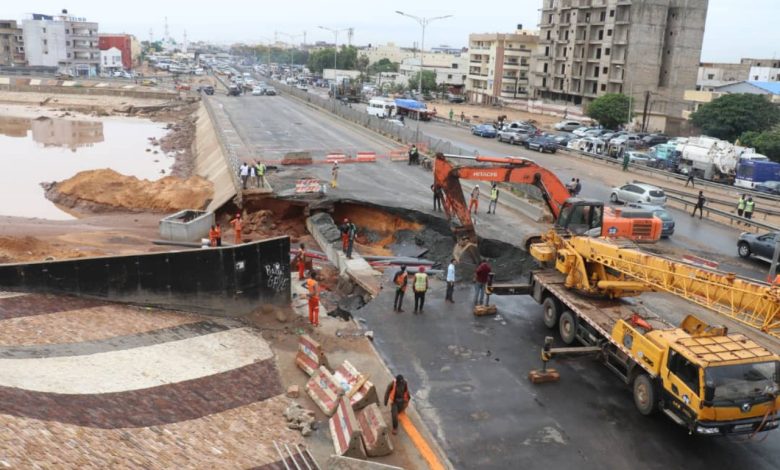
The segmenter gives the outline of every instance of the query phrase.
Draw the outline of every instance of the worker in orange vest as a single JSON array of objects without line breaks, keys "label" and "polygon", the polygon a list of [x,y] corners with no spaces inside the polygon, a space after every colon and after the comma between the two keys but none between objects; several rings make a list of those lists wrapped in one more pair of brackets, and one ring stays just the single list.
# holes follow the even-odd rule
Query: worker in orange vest
[{"label": "worker in orange vest", "polygon": [[221,224],[217,223],[216,226],[215,230],[216,240],[216,246],[221,248],[222,244],[222,233]]},{"label": "worker in orange vest", "polygon": [[469,212],[477,213],[480,193],[479,185],[477,184],[472,191],[470,197]]},{"label": "worker in orange vest", "polygon": [[399,271],[396,272],[393,278],[393,281],[396,286],[396,289],[394,301],[394,311],[399,312],[399,313],[404,311],[402,308],[403,299],[408,283],[408,275],[405,265],[401,265]]},{"label": "worker in orange vest", "polygon": [[211,227],[209,231],[209,246],[212,247],[216,247],[217,245],[217,232],[216,227],[215,225],[211,225]]},{"label": "worker in orange vest", "polygon": [[242,243],[242,222],[241,213],[237,213],[235,217],[229,222],[233,227],[235,239],[235,244],[237,245]]},{"label": "worker in orange vest", "polygon": [[409,387],[403,376],[399,374],[388,386],[386,390],[384,402],[385,406],[387,406],[389,401],[391,407],[392,427],[393,425],[392,433],[397,435],[398,423],[398,415],[404,411],[410,400]]},{"label": "worker in orange vest", "polygon": [[318,327],[319,325],[319,299],[320,291],[319,284],[316,279],[317,278],[315,270],[311,270],[310,274],[310,278],[306,280],[305,285],[308,292],[308,298],[309,320],[311,325]]},{"label": "worker in orange vest", "polygon": [[305,271],[305,244],[301,243],[296,256],[297,262],[299,279],[304,279]]},{"label": "worker in orange vest", "polygon": [[349,218],[344,218],[343,224],[340,228],[342,235],[342,250],[345,254],[348,248],[349,242]]}]

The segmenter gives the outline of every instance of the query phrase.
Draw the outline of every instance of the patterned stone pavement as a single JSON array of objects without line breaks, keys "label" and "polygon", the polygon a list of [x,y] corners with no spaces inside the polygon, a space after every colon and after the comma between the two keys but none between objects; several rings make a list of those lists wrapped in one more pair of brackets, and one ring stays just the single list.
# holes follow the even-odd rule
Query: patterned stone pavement
[{"label": "patterned stone pavement", "polygon": [[279,458],[271,441],[302,443],[299,433],[287,429],[281,413],[290,401],[282,395],[281,380],[269,346],[259,333],[227,320],[217,320],[181,313],[116,305],[104,302],[49,295],[0,296],[0,468],[255,468],[273,464]]}]

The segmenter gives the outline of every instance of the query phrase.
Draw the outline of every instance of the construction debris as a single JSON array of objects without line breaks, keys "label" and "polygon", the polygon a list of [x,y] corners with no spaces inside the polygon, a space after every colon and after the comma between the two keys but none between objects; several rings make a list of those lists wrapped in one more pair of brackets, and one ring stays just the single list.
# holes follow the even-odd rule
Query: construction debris
[{"label": "construction debris", "polygon": [[284,410],[283,415],[288,422],[287,427],[290,429],[299,430],[304,437],[309,436],[314,429],[316,429],[315,414],[313,411],[303,408],[298,402],[294,402]]}]

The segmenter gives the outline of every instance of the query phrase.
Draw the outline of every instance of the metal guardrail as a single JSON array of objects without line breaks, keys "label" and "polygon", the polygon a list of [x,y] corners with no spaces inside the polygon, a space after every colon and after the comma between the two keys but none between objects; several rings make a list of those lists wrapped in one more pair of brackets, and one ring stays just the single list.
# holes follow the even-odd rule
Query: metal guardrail
[{"label": "metal guardrail", "polygon": [[[712,213],[730,220],[730,225],[734,225],[735,222],[746,227],[755,227],[753,228],[769,231],[776,232],[780,231],[780,227],[758,222],[752,219],[749,220],[726,211],[705,206],[703,212],[709,217]],[[689,207],[692,207],[696,205],[696,201],[690,201],[684,198],[667,194],[667,198],[681,203],[684,205],[684,209],[687,213]]]},{"label": "metal guardrail", "polygon": [[[767,216],[780,216],[780,210],[767,209],[759,207],[754,208],[754,216],[758,213],[763,214],[763,220],[766,220]],[[693,199],[697,199],[697,195],[690,194],[673,188],[669,188],[661,186],[654,185],[664,190],[667,194],[675,194],[681,197],[688,197]],[[731,207],[736,207],[737,201],[717,199],[718,198],[706,197],[707,201]],[[632,182],[639,184],[649,184],[639,180],[635,180]]]}]

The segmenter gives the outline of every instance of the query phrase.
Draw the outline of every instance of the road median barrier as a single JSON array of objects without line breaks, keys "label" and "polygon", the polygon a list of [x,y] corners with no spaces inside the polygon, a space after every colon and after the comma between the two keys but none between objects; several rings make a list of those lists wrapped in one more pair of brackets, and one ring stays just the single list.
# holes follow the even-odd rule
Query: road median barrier
[{"label": "road median barrier", "polygon": [[315,341],[308,335],[300,335],[298,343],[298,351],[295,359],[296,365],[310,377],[314,375],[318,370],[322,366],[328,367],[328,363],[327,358],[319,342]]},{"label": "road median barrier", "polygon": [[359,372],[349,361],[345,360],[340,366],[335,369],[333,375],[339,385],[350,399],[350,403],[354,410],[358,410],[367,406],[372,403],[378,403],[379,401],[375,386],[368,378]]},{"label": "road median barrier", "polygon": [[329,163],[343,163],[347,161],[349,159],[347,155],[340,153],[330,153],[332,154],[327,154],[326,158],[326,162]]},{"label": "road median barrier", "polygon": [[339,402],[339,397],[342,392],[332,374],[322,365],[311,377],[306,385],[306,391],[309,396],[320,409],[328,416],[332,416],[336,410]]},{"label": "road median barrier", "polygon": [[356,161],[359,162],[376,162],[377,156],[375,152],[357,152],[356,157]]},{"label": "road median barrier", "polygon": [[329,419],[329,427],[335,450],[336,455],[365,459],[367,457],[362,438],[362,433],[356,416],[346,397],[343,397],[338,400],[335,414]]},{"label": "road median barrier", "polygon": [[379,457],[388,455],[394,451],[388,430],[388,427],[377,404],[372,403],[357,413],[357,418],[361,432],[363,444],[367,455],[370,457]]}]

